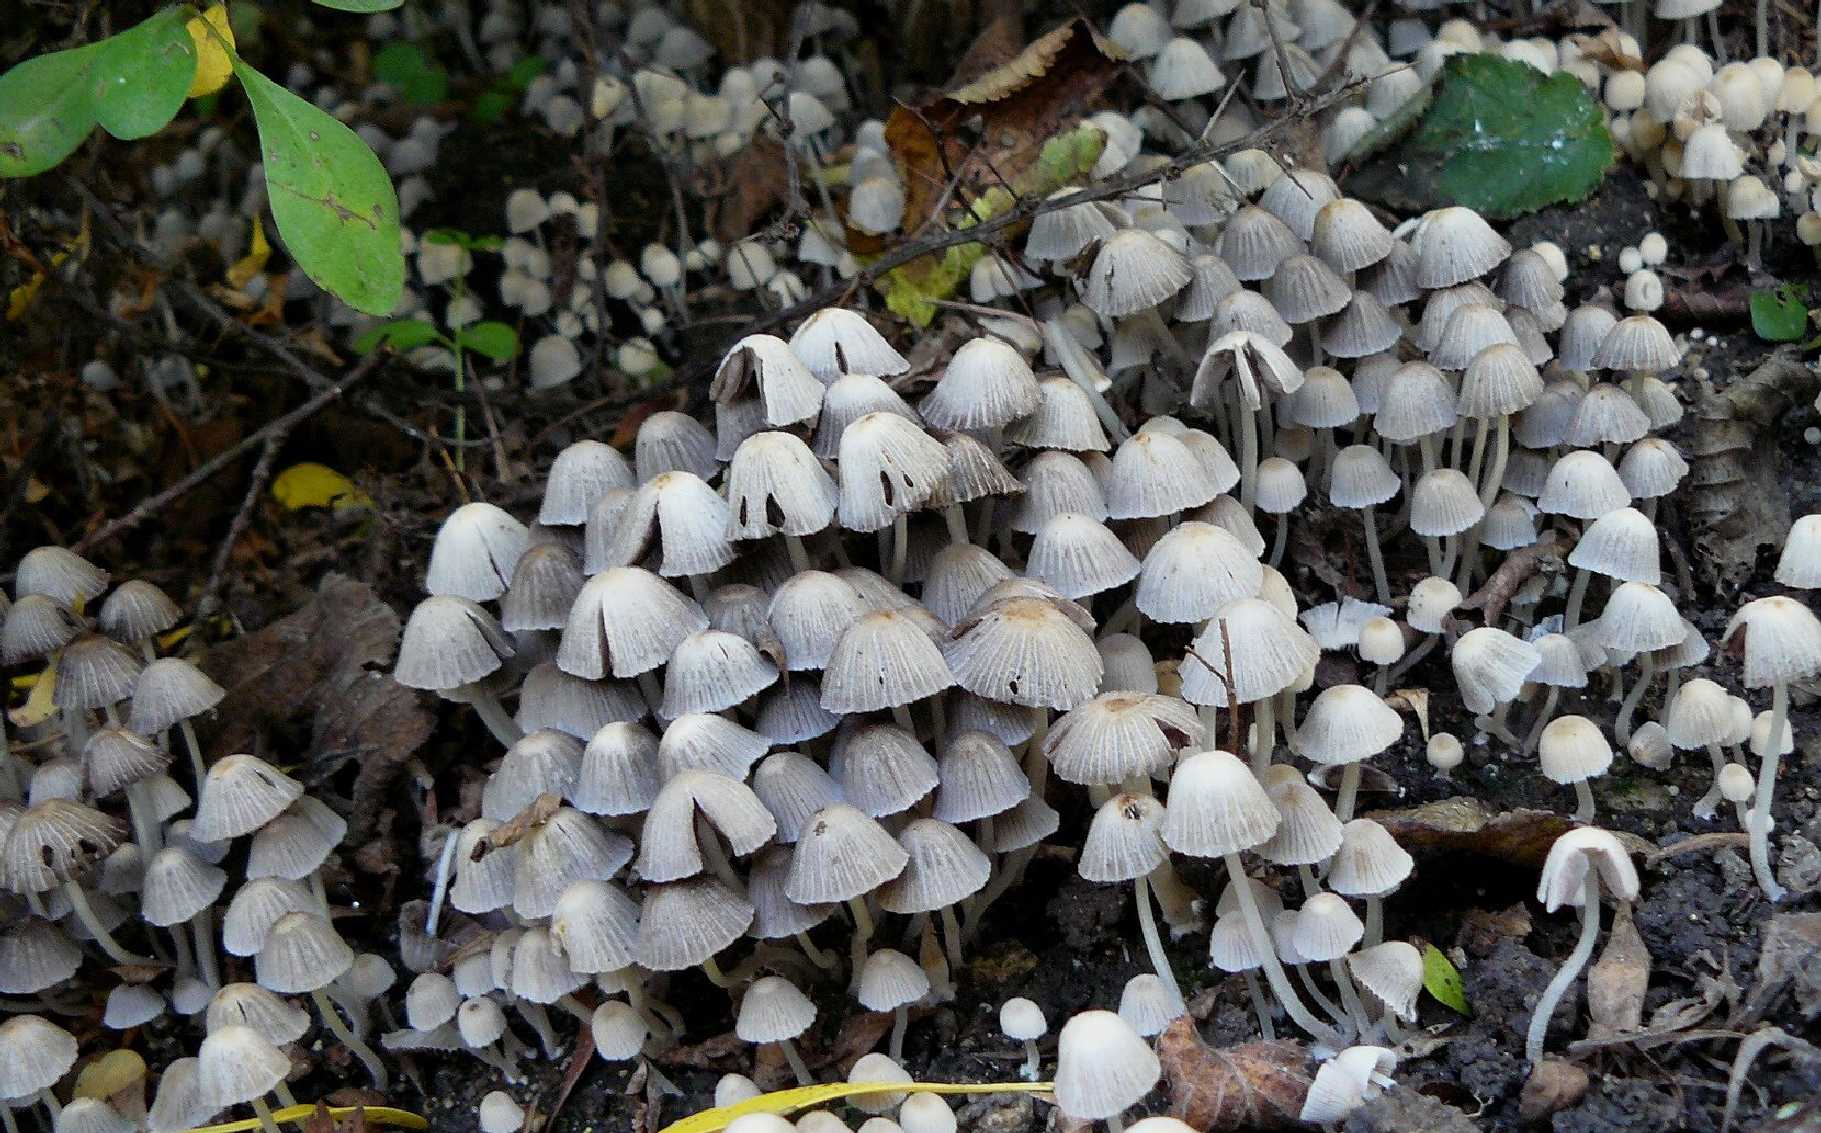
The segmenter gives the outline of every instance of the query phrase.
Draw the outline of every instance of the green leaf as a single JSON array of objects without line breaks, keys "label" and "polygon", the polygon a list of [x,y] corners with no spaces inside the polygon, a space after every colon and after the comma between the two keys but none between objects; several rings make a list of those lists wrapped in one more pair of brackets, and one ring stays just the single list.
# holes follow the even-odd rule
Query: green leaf
[{"label": "green leaf", "polygon": [[1493,219],[1507,219],[1554,204],[1578,202],[1593,192],[1615,160],[1615,151],[1598,103],[1574,76],[1564,71],[1547,76],[1533,67],[1487,54],[1450,55],[1437,79],[1432,102],[1396,141],[1374,133],[1361,143],[1362,152],[1390,143],[1387,149],[1348,179],[1348,192],[1409,212],[1455,204],[1470,207]]},{"label": "green leaf", "polygon": [[1462,977],[1454,965],[1442,951],[1432,944],[1427,944],[1423,954],[1423,986],[1435,1000],[1464,1016],[1470,1016],[1472,1012],[1466,999]]},{"label": "green leaf", "polygon": [[1797,284],[1785,283],[1773,291],[1765,290],[1754,291],[1748,299],[1753,330],[1761,339],[1772,342],[1792,342],[1802,339],[1808,321],[1807,288]]},{"label": "green leaf", "polygon": [[469,119],[477,124],[487,125],[496,123],[502,120],[515,101],[512,95],[501,91],[489,90],[476,97],[469,111]]},{"label": "green leaf", "polygon": [[520,59],[513,63],[504,76],[505,81],[515,90],[522,91],[547,68],[548,62],[541,56],[533,54]]},{"label": "green leaf", "polygon": [[408,103],[422,105],[440,102],[448,95],[448,76],[446,70],[417,45],[409,42],[394,42],[382,49],[373,59],[373,71],[376,78],[398,89]]},{"label": "green leaf", "polygon": [[317,5],[335,10],[353,13],[368,14],[396,9],[402,5],[403,0],[313,0]]},{"label": "green leaf", "polygon": [[80,145],[97,121],[90,75],[103,45],[98,43],[43,55],[26,61],[0,75],[0,177],[25,177],[53,168]]},{"label": "green leaf", "polygon": [[196,46],[185,25],[189,15],[180,7],[166,9],[128,30],[100,42],[91,74],[97,122],[114,137],[129,140],[147,137],[166,126],[182,107],[198,64]]},{"label": "green leaf", "polygon": [[426,321],[415,319],[402,319],[381,324],[370,329],[356,339],[354,346],[359,353],[366,354],[382,346],[390,346],[397,350],[407,351],[441,340],[441,336],[435,327]]},{"label": "green leaf", "polygon": [[516,331],[505,323],[494,321],[484,321],[461,328],[455,335],[455,342],[461,348],[479,353],[496,362],[507,361],[519,351],[519,340]]},{"label": "green leaf", "polygon": [[269,202],[279,231],[291,255],[308,277],[359,311],[385,315],[396,306],[402,293],[404,270],[396,192],[382,164],[353,131],[323,111],[264,76],[236,56],[233,67],[252,105],[260,137]]}]

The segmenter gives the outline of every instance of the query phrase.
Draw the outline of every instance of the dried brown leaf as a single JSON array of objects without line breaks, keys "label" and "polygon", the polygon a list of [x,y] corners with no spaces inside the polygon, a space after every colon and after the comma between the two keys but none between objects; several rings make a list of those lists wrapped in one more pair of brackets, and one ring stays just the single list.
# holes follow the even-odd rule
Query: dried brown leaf
[{"label": "dried brown leaf", "polygon": [[308,720],[313,740],[303,760],[306,778],[319,782],[351,759],[359,764],[348,836],[350,845],[368,841],[379,814],[379,800],[407,759],[428,740],[434,721],[419,695],[398,685],[389,675],[401,627],[397,613],[369,586],[342,574],[329,573],[303,608],[249,635],[215,646],[202,658],[202,668],[226,690],[209,745],[215,759],[235,751],[259,750],[262,735]]},{"label": "dried brown leaf", "polygon": [[478,861],[492,851],[505,848],[515,844],[552,817],[562,805],[562,798],[550,792],[539,795],[521,811],[478,842],[471,852],[471,860]]},{"label": "dried brown leaf", "polygon": [[1588,1072],[1576,1064],[1563,1059],[1548,1057],[1539,1062],[1523,1086],[1519,1102],[1520,1118],[1527,1122],[1537,1121],[1578,1104],[1586,1094],[1591,1083]]},{"label": "dried brown leaf", "polygon": [[[1540,867],[1555,839],[1577,825],[1570,818],[1553,812],[1525,809],[1496,813],[1484,802],[1474,797],[1455,797],[1398,810],[1373,812],[1367,815],[1382,824],[1403,847],[1409,850],[1477,854],[1528,867]],[[1637,836],[1621,832],[1617,835],[1631,853],[1646,856],[1654,847]]]},{"label": "dried brown leaf", "polygon": [[744,1070],[748,1045],[730,1030],[690,1046],[674,1046],[651,1056],[659,1065],[725,1072],[736,1069]]},{"label": "dried brown leaf", "polygon": [[1305,1047],[1293,1041],[1258,1042],[1218,1049],[1208,1047],[1188,1018],[1178,1018],[1157,1039],[1157,1051],[1172,1101],[1172,1114],[1202,1133],[1299,1128],[1298,1117],[1312,1081],[1308,1070],[1309,1054]]},{"label": "dried brown leaf", "polygon": [[1821,913],[1778,913],[1764,927],[1756,983],[1734,1022],[1755,1022],[1786,990],[1793,991],[1797,1006],[1810,1018],[1821,1012]]},{"label": "dried brown leaf", "polygon": [[[1036,161],[1042,144],[1062,128],[1083,117],[1118,71],[1123,53],[1081,19],[1073,19],[1033,41],[1010,60],[948,93],[915,106],[899,105],[886,121],[886,140],[900,168],[905,188],[903,230],[912,233],[935,214],[946,193],[947,207],[960,209],[989,188],[1008,186]],[[963,124],[979,118],[977,143],[963,137]],[[865,234],[850,231],[850,247],[864,251]]]},{"label": "dried brown leaf", "polygon": [[777,140],[763,133],[759,133],[722,163],[717,170],[716,183],[725,186],[726,192],[718,199],[713,224],[717,238],[727,245],[749,236],[758,228],[760,219],[787,200],[789,193],[789,167],[783,147]]},{"label": "dried brown leaf", "polygon": [[1621,903],[1617,907],[1605,946],[1598,959],[1587,971],[1587,1002],[1590,1021],[1589,1038],[1603,1038],[1636,1031],[1642,1025],[1645,996],[1649,984],[1651,961],[1647,948],[1635,924],[1629,903]]},{"label": "dried brown leaf", "polygon": [[1791,352],[1782,351],[1722,391],[1708,394],[1696,404],[1689,456],[1688,497],[1684,504],[1697,564],[1706,581],[1730,589],[1737,586],[1755,570],[1762,547],[1779,546],[1791,523],[1790,504],[1776,426],[1791,409],[1809,404],[1815,395],[1816,375]]}]

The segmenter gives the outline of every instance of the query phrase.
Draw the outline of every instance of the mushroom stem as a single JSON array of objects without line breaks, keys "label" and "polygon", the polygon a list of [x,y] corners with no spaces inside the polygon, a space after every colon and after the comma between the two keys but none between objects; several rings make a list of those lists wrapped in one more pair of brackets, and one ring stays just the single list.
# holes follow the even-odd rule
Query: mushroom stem
[{"label": "mushroom stem", "polygon": [[5,1133],[19,1133],[19,1128],[9,1106],[5,1104],[0,1104],[0,1128],[4,1129]]},{"label": "mushroom stem", "polygon": [[1269,1001],[1258,981],[1255,970],[1247,970],[1242,974],[1255,1016],[1259,1024],[1261,1037],[1265,1041],[1275,1041],[1276,1037],[1275,1026],[1271,1016]]},{"label": "mushroom stem", "polygon": [[1141,931],[1153,970],[1168,992],[1174,1012],[1179,1015],[1186,1011],[1185,1002],[1159,935],[1151,905],[1150,888],[1147,876],[1141,875],[1134,879],[1134,892]]},{"label": "mushroom stem", "polygon": [[1616,717],[1614,728],[1616,741],[1622,746],[1629,743],[1633,733],[1632,719],[1646,689],[1654,678],[1656,669],[1654,654],[1645,651],[1640,658],[1640,672],[1621,704]]},{"label": "mushroom stem", "polygon": [[1520,751],[1520,757],[1527,758],[1535,751],[1542,731],[1551,720],[1559,698],[1559,687],[1550,684],[1547,689],[1543,703],[1532,726],[1527,734]]},{"label": "mushroom stem", "polygon": [[1597,939],[1600,922],[1600,891],[1597,871],[1589,866],[1583,884],[1581,910],[1581,931],[1575,948],[1539,998],[1528,1029],[1526,1043],[1526,1060],[1534,1066],[1541,1061],[1547,1028],[1555,1008],[1566,991],[1590,959]]},{"label": "mushroom stem", "polygon": [[857,985],[861,970],[865,963],[868,953],[868,945],[874,932],[874,923],[862,896],[849,899],[847,904],[854,918],[854,931],[851,944],[851,979]]},{"label": "mushroom stem", "polygon": [[[128,784],[124,791],[128,805],[130,821],[134,832],[134,839],[141,849],[142,863],[149,864],[150,860],[162,849],[162,831],[154,813],[147,786],[142,781]],[[0,753],[0,763],[8,762],[4,755]],[[0,784],[0,796],[3,796],[3,784]]]},{"label": "mushroom stem", "polygon": [[43,1105],[52,1119],[53,1126],[62,1111],[62,1106],[51,1089],[46,1088],[38,1092],[38,1101]]},{"label": "mushroom stem", "polygon": [[454,860],[459,834],[459,830],[451,829],[446,836],[443,847],[439,855],[432,896],[425,924],[425,935],[431,939],[436,939],[441,907],[446,899],[454,868]]},{"label": "mushroom stem", "polygon": [[1271,567],[1277,568],[1281,562],[1287,545],[1287,539],[1290,523],[1290,513],[1286,512],[1277,516],[1276,528],[1268,562]]},{"label": "mushroom stem", "polygon": [[191,921],[190,926],[195,942],[199,978],[212,989],[221,987],[219,968],[214,942],[213,906],[202,909]]},{"label": "mushroom stem", "polygon": [[961,930],[953,905],[942,906],[938,914],[941,924],[946,958],[951,972],[958,976],[963,968]]},{"label": "mushroom stem", "polygon": [[794,572],[799,573],[811,569],[811,561],[801,536],[786,534],[784,538],[787,551]]},{"label": "mushroom stem", "polygon": [[1355,1033],[1364,1035],[1371,1026],[1371,1018],[1365,1008],[1341,959],[1336,958],[1328,961],[1330,974],[1336,985],[1346,1010],[1353,1023]]},{"label": "mushroom stem", "polygon": [[1565,607],[1563,621],[1563,632],[1573,629],[1579,624],[1581,611],[1591,575],[1586,569],[1577,567],[1575,576]]},{"label": "mushroom stem", "polygon": [[1303,888],[1306,899],[1322,892],[1322,887],[1311,866],[1304,864],[1296,867],[1298,876]]},{"label": "mushroom stem", "polygon": [[1241,462],[1240,501],[1248,516],[1253,514],[1256,495],[1257,470],[1259,461],[1259,428],[1256,413],[1246,409],[1242,398],[1239,409],[1240,427]]},{"label": "mushroom stem", "polygon": [[275,1084],[273,1092],[283,1106],[287,1108],[298,1104],[287,1083],[282,1080]]},{"label": "mushroom stem", "polygon": [[1595,818],[1596,807],[1589,780],[1582,778],[1574,782],[1573,786],[1577,801],[1577,807],[1574,817],[1577,822],[1590,822]]},{"label": "mushroom stem", "polygon": [[952,543],[959,545],[969,544],[970,540],[966,524],[965,514],[961,505],[957,503],[943,509],[943,515]]},{"label": "mushroom stem", "polygon": [[1025,1061],[1020,1071],[1020,1076],[1024,1081],[1033,1082],[1038,1080],[1040,1069],[1040,1055],[1036,1040],[1027,1038],[1023,1042],[1025,1054]]},{"label": "mushroom stem", "polygon": [[808,1086],[814,1084],[815,1079],[796,1048],[794,1042],[789,1039],[784,1039],[777,1044],[791,1068],[800,1086]]},{"label": "mushroom stem", "polygon": [[80,759],[87,746],[90,734],[86,711],[82,709],[67,708],[61,711],[62,722],[69,751],[72,758]]},{"label": "mushroom stem", "polygon": [[1344,824],[1353,817],[1358,789],[1361,777],[1360,762],[1347,763],[1342,769],[1335,809],[1336,818]]},{"label": "mushroom stem", "polygon": [[95,941],[116,964],[145,964],[156,963],[152,959],[131,953],[116,940],[95,913],[80,885],[72,880],[64,883],[63,888],[79,920],[93,937]]},{"label": "mushroom stem", "polygon": [[[523,732],[492,691],[478,684],[464,685],[458,690],[475,711],[492,735],[504,746],[510,747],[524,737]],[[188,721],[183,721],[182,726],[186,731],[186,739],[193,739],[188,731]],[[197,761],[198,775],[202,774],[199,756]]]},{"label": "mushroom stem", "polygon": [[1041,707],[1031,707],[1029,711],[1032,730],[1025,750],[1023,764],[1026,775],[1031,784],[1032,794],[1041,797],[1046,787],[1049,763],[1043,749],[1049,726],[1048,709]]},{"label": "mushroom stem", "polygon": [[1340,1033],[1318,1020],[1302,1002],[1279,960],[1272,940],[1266,928],[1237,851],[1229,851],[1222,856],[1244,920],[1254,945],[1263,957],[1266,976],[1273,992],[1293,1020],[1312,1036],[1338,1048],[1345,1045]]},{"label": "mushroom stem", "polygon": [[1383,898],[1377,895],[1365,897],[1366,915],[1364,921],[1365,932],[1362,941],[1362,948],[1369,948],[1383,942]]},{"label": "mushroom stem", "polygon": [[1722,798],[1719,779],[1728,762],[1718,743],[1711,743],[1706,745],[1712,765],[1712,781],[1706,793],[1694,803],[1692,812],[1695,817],[1703,819],[1712,819]]},{"label": "mushroom stem", "polygon": [[1118,1113],[1105,1118],[1104,1123],[1109,1133],[1125,1133],[1125,1126],[1122,1118]]},{"label": "mushroom stem", "polygon": [[[332,1002],[321,988],[311,991],[311,997],[328,1028],[342,1044],[362,1062],[374,1080],[377,1089],[383,1092],[388,1086],[388,1074],[378,1056],[348,1028],[341,1018]],[[548,1027],[547,1016],[544,1027]]]},{"label": "mushroom stem", "polygon": [[793,935],[806,956],[816,967],[826,970],[832,970],[838,966],[838,961],[834,954],[816,946],[805,931],[799,931]]},{"label": "mushroom stem", "polygon": [[1369,561],[1372,570],[1378,601],[1385,605],[1391,605],[1392,598],[1378,537],[1374,509],[1369,505],[1361,509],[1362,518]]},{"label": "mushroom stem", "polygon": [[[1275,702],[1270,696],[1254,702],[1254,718],[1251,745],[1251,767],[1254,775],[1260,775],[1271,766],[1275,743]],[[1235,711],[1237,706],[1230,706],[1229,711]]]},{"label": "mushroom stem", "polygon": [[903,583],[908,551],[908,512],[898,511],[893,518],[891,542],[892,548],[888,577],[895,585]]},{"label": "mushroom stem", "polygon": [[888,1054],[894,1062],[902,1062],[904,1041],[908,1025],[908,1004],[901,1004],[894,1008],[894,1018],[888,1044]]},{"label": "mushroom stem", "polygon": [[1781,901],[1785,891],[1774,877],[1769,860],[1769,837],[1772,824],[1771,807],[1780,759],[1780,746],[1788,726],[1788,682],[1780,681],[1773,684],[1772,717],[1765,752],[1762,756],[1753,804],[1749,834],[1749,854],[1754,874],[1767,898],[1772,902]]},{"label": "mushroom stem", "polygon": [[915,724],[910,712],[909,705],[893,705],[891,711],[894,723],[902,730],[914,736],[916,732]]},{"label": "mushroom stem", "polygon": [[259,1125],[263,1133],[280,1133],[280,1129],[276,1122],[270,1109],[262,1098],[255,1097],[250,1104],[258,1119]]},{"label": "mushroom stem", "polygon": [[1510,415],[1500,415],[1497,423],[1492,460],[1487,468],[1485,477],[1480,486],[1480,497],[1483,506],[1489,510],[1497,498],[1508,463],[1510,450]]}]

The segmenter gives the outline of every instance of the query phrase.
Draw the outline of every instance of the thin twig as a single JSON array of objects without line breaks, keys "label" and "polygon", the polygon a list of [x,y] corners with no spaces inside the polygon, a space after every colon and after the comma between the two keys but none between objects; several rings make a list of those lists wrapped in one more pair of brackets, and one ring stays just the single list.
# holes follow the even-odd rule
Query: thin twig
[{"label": "thin twig", "polygon": [[157,513],[239,459],[274,434],[281,435],[344,395],[347,390],[377,371],[388,354],[382,351],[366,358],[344,378],[318,393],[296,408],[273,420],[235,445],[212,458],[169,487],[143,500],[130,511],[80,539],[71,549],[79,553],[129,530]]},{"label": "thin twig", "polygon": [[253,511],[271,476],[276,457],[288,434],[288,427],[271,431],[265,438],[264,447],[252,473],[245,496],[215,554],[207,581],[194,606],[194,623],[203,624],[213,614],[220,589],[234,548],[249,526]]}]

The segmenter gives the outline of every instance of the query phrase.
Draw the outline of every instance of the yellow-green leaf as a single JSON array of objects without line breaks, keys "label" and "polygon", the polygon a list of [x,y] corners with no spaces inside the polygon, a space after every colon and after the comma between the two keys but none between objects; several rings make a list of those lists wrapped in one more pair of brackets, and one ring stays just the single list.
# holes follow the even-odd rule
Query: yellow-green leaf
[{"label": "yellow-green leaf", "polygon": [[229,267],[225,273],[228,284],[237,289],[244,289],[251,280],[263,270],[271,254],[271,249],[259,217],[255,215],[251,224],[250,248],[246,255]]},{"label": "yellow-green leaf", "polygon": [[371,508],[372,500],[366,493],[340,472],[320,463],[304,462],[286,468],[275,477],[270,489],[273,496],[281,505],[290,510],[311,507],[326,507],[338,510],[353,508]]},{"label": "yellow-green leaf", "polygon": [[25,177],[53,168],[81,144],[97,121],[90,74],[103,46],[97,43],[38,56],[21,63],[0,75],[0,177]]},{"label": "yellow-green leaf", "polygon": [[1471,1010],[1465,995],[1463,980],[1458,970],[1445,954],[1433,944],[1427,944],[1423,954],[1423,986],[1434,999],[1463,1016],[1471,1015]]},{"label": "yellow-green leaf", "polygon": [[929,1093],[947,1095],[974,1095],[998,1093],[1049,1093],[1053,1091],[1053,1082],[1021,1082],[993,1083],[909,1083],[887,1082],[859,1083],[841,1082],[804,1086],[763,1094],[734,1105],[711,1108],[682,1119],[664,1128],[660,1133],[719,1133],[738,1117],[758,1113],[784,1115],[844,1098],[884,1093]]},{"label": "yellow-green leaf", "polygon": [[308,277],[355,309],[382,316],[395,308],[402,292],[404,271],[396,191],[382,164],[356,133],[323,110],[276,83],[236,56],[232,66],[253,108],[260,139],[269,203],[286,249]]},{"label": "yellow-green leaf", "polygon": [[216,93],[225,85],[233,70],[232,50],[236,44],[226,4],[217,3],[187,22],[186,27],[197,53],[197,65],[187,93],[190,99]]}]

